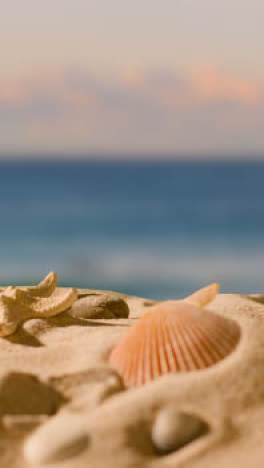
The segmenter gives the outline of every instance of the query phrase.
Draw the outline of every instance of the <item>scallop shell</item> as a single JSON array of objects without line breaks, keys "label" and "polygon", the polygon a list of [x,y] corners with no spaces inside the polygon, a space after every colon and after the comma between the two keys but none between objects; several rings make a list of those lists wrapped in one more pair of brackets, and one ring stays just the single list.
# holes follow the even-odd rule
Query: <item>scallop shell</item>
[{"label": "scallop shell", "polygon": [[199,308],[185,301],[166,301],[154,306],[139,319],[113,350],[110,356],[110,363],[122,376],[127,385],[141,385],[153,380],[166,373],[200,370],[215,364],[232,352],[239,340],[240,328],[235,322],[207,310]]}]

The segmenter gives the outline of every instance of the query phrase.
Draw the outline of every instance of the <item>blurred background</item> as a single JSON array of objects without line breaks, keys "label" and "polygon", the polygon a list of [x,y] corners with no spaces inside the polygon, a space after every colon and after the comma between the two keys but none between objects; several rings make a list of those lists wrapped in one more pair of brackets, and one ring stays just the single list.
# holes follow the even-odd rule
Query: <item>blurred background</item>
[{"label": "blurred background", "polygon": [[0,285],[35,283],[53,268],[58,273],[60,284],[91,288],[112,289],[157,299],[181,297],[211,282],[220,281],[223,292],[264,292],[264,286],[264,119],[263,2],[256,0],[186,1],[122,0],[48,0],[44,2],[13,0],[3,5],[0,26]]}]

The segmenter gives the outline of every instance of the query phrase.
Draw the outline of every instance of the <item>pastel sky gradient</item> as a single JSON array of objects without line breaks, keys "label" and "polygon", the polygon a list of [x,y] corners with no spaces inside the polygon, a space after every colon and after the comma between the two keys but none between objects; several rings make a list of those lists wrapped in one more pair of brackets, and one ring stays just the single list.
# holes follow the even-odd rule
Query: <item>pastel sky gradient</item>
[{"label": "pastel sky gradient", "polygon": [[97,153],[119,154],[130,153],[138,154],[213,155],[264,155],[264,65],[263,38],[264,0],[81,0],[8,0],[1,5],[0,37],[0,155],[48,153],[90,154]]}]

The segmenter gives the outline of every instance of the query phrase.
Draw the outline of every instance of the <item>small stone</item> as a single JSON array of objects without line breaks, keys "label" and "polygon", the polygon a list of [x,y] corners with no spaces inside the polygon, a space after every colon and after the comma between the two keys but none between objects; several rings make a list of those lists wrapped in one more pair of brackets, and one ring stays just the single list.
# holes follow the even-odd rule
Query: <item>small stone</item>
[{"label": "small stone", "polygon": [[50,326],[46,319],[30,319],[23,324],[22,329],[25,330],[26,333],[37,337],[39,336],[48,329],[50,328]]},{"label": "small stone", "polygon": [[76,301],[68,312],[72,316],[77,318],[94,319],[104,319],[123,318],[127,318],[129,314],[129,309],[127,303],[121,298],[117,295],[111,294],[103,294],[99,295],[90,295],[86,297],[82,298]]},{"label": "small stone", "polygon": [[0,378],[0,416],[7,414],[10,415],[47,415],[54,414],[65,401],[62,395],[47,383],[41,381],[34,375],[17,372],[11,372]]},{"label": "small stone", "polygon": [[178,449],[191,442],[204,434],[208,431],[208,425],[198,417],[194,415],[181,412],[174,408],[169,407],[160,411],[155,420],[152,430],[152,442],[159,453],[168,453]]},{"label": "small stone", "polygon": [[24,454],[26,459],[34,466],[41,464],[43,465],[63,461],[68,459],[77,455],[87,448],[88,444],[88,436],[81,423],[80,418],[75,417],[72,415],[65,414],[57,417],[40,427],[32,436],[28,438],[24,446]]}]

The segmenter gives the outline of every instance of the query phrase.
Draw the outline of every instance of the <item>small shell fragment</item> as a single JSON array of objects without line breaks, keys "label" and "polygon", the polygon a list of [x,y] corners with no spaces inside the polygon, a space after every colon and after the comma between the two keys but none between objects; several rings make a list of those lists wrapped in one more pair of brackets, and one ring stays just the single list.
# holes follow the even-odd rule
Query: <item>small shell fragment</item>
[{"label": "small shell fragment", "polygon": [[190,303],[199,307],[205,306],[213,300],[219,292],[219,284],[217,283],[213,283],[195,292],[191,295],[184,299],[186,301]]},{"label": "small shell fragment", "polygon": [[152,441],[154,446],[159,453],[168,453],[181,448],[182,447],[208,432],[209,428],[208,424],[195,415],[182,412],[175,408],[169,406],[159,412],[153,425],[152,430]]},{"label": "small shell fragment", "polygon": [[18,433],[23,432],[31,431],[40,425],[46,422],[49,416],[45,415],[27,415],[29,414],[23,415],[11,415],[7,414],[2,417],[2,424],[5,429],[9,431],[18,432]]}]

